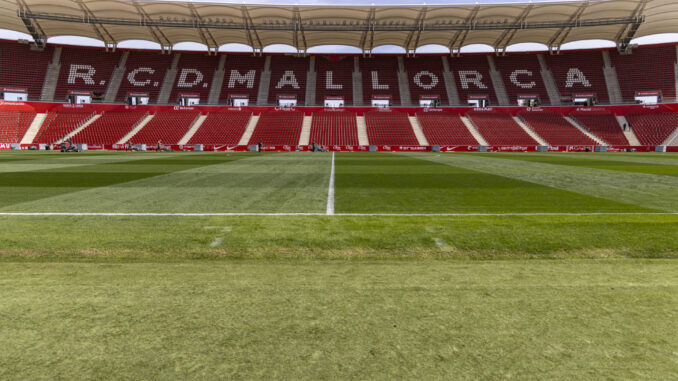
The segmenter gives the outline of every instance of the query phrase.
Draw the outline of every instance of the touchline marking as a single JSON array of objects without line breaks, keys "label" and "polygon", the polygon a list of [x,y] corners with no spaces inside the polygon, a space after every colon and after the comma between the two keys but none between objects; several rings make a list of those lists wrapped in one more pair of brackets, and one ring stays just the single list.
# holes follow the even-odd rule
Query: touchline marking
[{"label": "touchline marking", "polygon": [[[334,217],[503,217],[536,216],[678,216],[678,213],[674,212],[642,213],[637,213],[428,213],[335,213],[330,215]],[[124,217],[167,216],[190,217],[231,216],[328,216],[328,213],[288,213],[284,212],[276,213],[179,213],[116,213],[94,212],[0,212],[0,216],[101,216]]]},{"label": "touchline marking", "polygon": [[332,155],[331,166],[330,180],[329,184],[327,204],[326,211],[326,215],[335,215],[334,208],[334,196],[335,192],[334,188],[335,178],[335,154],[333,151]]}]

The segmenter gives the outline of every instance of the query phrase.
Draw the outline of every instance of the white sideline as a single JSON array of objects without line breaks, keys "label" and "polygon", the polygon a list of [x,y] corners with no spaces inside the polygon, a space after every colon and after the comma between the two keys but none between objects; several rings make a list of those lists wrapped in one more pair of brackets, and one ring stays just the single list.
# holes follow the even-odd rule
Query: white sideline
[{"label": "white sideline", "polygon": [[335,178],[335,153],[333,152],[332,154],[331,169],[329,185],[328,194],[327,206],[326,211],[326,215],[334,215],[334,196],[335,192],[334,188]]},{"label": "white sideline", "polygon": [[[678,216],[678,212],[636,213],[559,213],[556,212],[552,213],[335,213],[330,216],[343,217],[456,217],[509,217],[532,216],[674,216]],[[125,217],[143,217],[147,216],[170,217],[174,216],[181,217],[242,216],[326,216],[331,214],[326,213],[308,213],[276,212],[268,213],[264,212],[260,213],[242,213],[238,212],[230,213],[140,213],[75,212],[0,212],[0,216],[102,216]]]}]

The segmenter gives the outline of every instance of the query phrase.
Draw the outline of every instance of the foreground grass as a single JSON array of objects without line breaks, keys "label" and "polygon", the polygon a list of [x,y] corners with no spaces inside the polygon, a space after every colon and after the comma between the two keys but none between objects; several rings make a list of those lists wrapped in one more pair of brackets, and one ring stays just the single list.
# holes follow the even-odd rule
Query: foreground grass
[{"label": "foreground grass", "polygon": [[2,263],[0,276],[0,379],[198,379],[350,379],[500,379],[676,379],[678,375],[678,330],[676,326],[678,298],[678,261],[620,259],[616,260],[455,262],[451,261],[363,261],[359,263],[332,261],[245,261],[170,263]]},{"label": "foreground grass", "polygon": [[231,258],[337,259],[454,258],[490,259],[495,258],[599,258],[603,257],[678,258],[678,215],[631,215],[627,216],[537,216],[385,217],[363,216],[355,217],[321,216],[145,217],[112,217],[94,216],[74,217],[0,216],[0,261],[60,261],[69,260],[88,261],[167,261],[206,258],[218,259]]}]

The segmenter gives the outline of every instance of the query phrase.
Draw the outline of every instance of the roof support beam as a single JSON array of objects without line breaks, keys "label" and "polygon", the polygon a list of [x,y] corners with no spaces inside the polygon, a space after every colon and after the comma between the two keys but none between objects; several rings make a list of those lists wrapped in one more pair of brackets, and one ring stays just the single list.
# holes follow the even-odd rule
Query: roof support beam
[{"label": "roof support beam", "polygon": [[[158,25],[154,25],[150,23],[145,23],[148,27],[151,34],[157,43],[160,44],[162,53],[165,54],[170,54],[172,50],[172,43],[164,34],[160,29]],[[142,26],[146,20],[151,20],[150,16],[146,12],[140,4],[135,0],[132,2],[135,7],[139,15]]]},{"label": "roof support beam", "polygon": [[[117,42],[104,26],[104,25],[96,23],[91,23],[92,27],[95,32],[104,43],[107,50],[109,49],[116,50]],[[91,11],[82,0],[77,0],[78,5],[83,12],[83,16],[86,18],[95,17]]]},{"label": "roof support beam", "polygon": [[[466,38],[470,29],[459,30],[455,34],[451,39],[448,45],[451,55],[456,50],[458,56],[460,54],[460,50],[463,45]],[[468,25],[472,25],[476,23],[476,19],[481,6],[476,5],[471,11],[465,20],[464,24]]]},{"label": "roof support beam", "polygon": [[17,11],[19,16],[24,24],[28,32],[32,37],[36,45],[39,49],[43,49],[45,47],[47,40],[47,36],[42,28],[38,22],[34,18],[26,16],[31,13],[31,12],[24,0],[19,0],[17,3],[18,7]]},{"label": "roof support beam", "polygon": [[303,51],[306,52],[307,50],[307,45],[305,36],[300,12],[299,7],[294,7],[294,17],[293,21],[295,29],[294,30],[293,37],[294,45],[297,50],[298,55],[302,49],[301,48],[303,45]]},{"label": "roof support beam", "polygon": [[363,23],[366,28],[363,32],[361,37],[360,44],[361,49],[363,52],[363,56],[365,55],[368,37],[370,40],[370,55],[373,45],[374,30],[376,19],[376,9],[373,7],[371,7],[367,17],[363,22]]},{"label": "roof support beam", "polygon": [[263,47],[261,41],[252,21],[250,14],[245,5],[242,5],[241,9],[243,20],[243,29],[245,29],[247,33],[248,42],[253,49],[256,55],[257,49],[260,55],[262,53]]},{"label": "roof support beam", "polygon": [[[497,55],[501,54],[505,54],[506,49],[509,45],[519,29],[506,29],[502,34],[495,42],[495,52]],[[534,7],[533,3],[526,6],[521,13],[516,19],[513,24],[513,25],[517,27],[525,23],[528,16],[531,11]]]},{"label": "roof support beam", "polygon": [[615,41],[617,42],[619,51],[625,53],[630,52],[630,43],[637,31],[640,26],[644,21],[643,13],[646,5],[649,0],[641,0],[633,12],[631,16],[639,21],[635,23],[623,25],[620,30],[616,37]]},{"label": "roof support beam", "polygon": [[[424,21],[426,17],[427,11],[427,7],[423,6],[420,11],[416,19],[415,24],[417,26],[417,30],[414,30],[409,33],[406,41],[404,45],[405,45],[406,54],[409,55],[410,50],[414,50],[415,54],[422,31],[424,30]],[[412,47],[413,38],[414,39],[414,43]]]},{"label": "roof support beam", "polygon": [[202,27],[202,17],[198,13],[193,3],[188,3],[188,7],[194,19],[198,21],[198,30],[200,34],[201,39],[208,49],[208,54],[217,54],[219,48],[218,44],[212,35],[208,28]]},{"label": "roof support beam", "polygon": [[[557,48],[557,53],[559,54],[562,45],[568,36],[571,31],[574,27],[572,26],[560,28],[551,38],[547,43],[548,48],[551,55],[553,52],[554,48]],[[569,21],[573,23],[580,19],[584,12],[589,6],[589,2],[587,1],[581,4],[570,18]]]}]

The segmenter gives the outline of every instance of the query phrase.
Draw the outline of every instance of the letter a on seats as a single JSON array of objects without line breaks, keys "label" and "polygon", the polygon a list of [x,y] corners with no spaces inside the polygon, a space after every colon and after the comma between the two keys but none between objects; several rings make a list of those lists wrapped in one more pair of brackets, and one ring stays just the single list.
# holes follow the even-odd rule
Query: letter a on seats
[{"label": "letter a on seats", "polygon": [[292,70],[287,70],[282,77],[278,83],[276,87],[278,89],[282,88],[285,86],[289,85],[296,89],[300,88],[298,84],[298,82],[294,73]]}]

